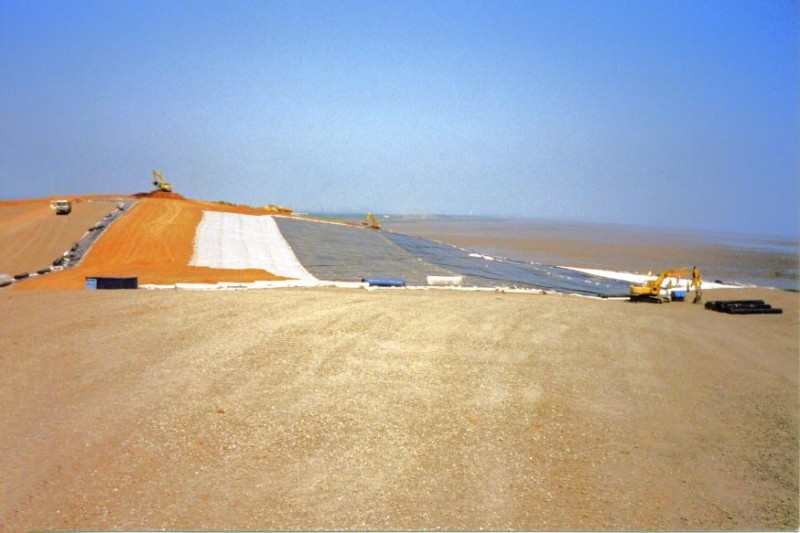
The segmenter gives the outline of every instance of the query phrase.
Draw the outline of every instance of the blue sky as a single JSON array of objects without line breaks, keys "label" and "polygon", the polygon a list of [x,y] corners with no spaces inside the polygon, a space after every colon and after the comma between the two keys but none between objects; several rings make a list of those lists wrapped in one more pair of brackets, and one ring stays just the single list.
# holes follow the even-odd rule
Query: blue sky
[{"label": "blue sky", "polygon": [[277,203],[307,210],[540,217],[797,236],[800,189],[798,2],[748,1],[520,1],[209,2],[7,1],[0,2],[0,199],[91,193],[132,193],[149,189],[151,169],[157,168],[184,196],[257,205]]}]

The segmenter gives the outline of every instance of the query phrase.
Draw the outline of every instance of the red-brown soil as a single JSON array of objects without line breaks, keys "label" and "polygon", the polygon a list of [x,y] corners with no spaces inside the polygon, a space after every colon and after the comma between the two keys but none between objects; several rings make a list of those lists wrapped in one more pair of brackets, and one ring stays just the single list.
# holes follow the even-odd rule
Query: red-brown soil
[{"label": "red-brown soil", "polygon": [[251,214],[264,214],[263,210],[247,207],[233,207],[211,202],[192,201],[176,197],[177,196],[141,198],[133,208],[108,228],[77,267],[29,280],[14,286],[17,290],[80,289],[84,286],[85,277],[98,276],[136,276],[140,284],[172,284],[178,282],[213,283],[220,281],[240,282],[285,279],[259,269],[237,270],[216,269],[188,266],[193,252],[193,242],[195,231],[204,210],[215,210]]},{"label": "red-brown soil", "polygon": [[53,260],[59,257],[93,225],[110,212],[116,209],[116,199],[91,197],[73,199],[73,206],[71,214],[58,216],[49,207],[50,199],[23,200],[0,202],[0,274],[14,275],[24,272],[33,272],[50,266]]},{"label": "red-brown soil", "polygon": [[186,200],[186,198],[178,193],[172,192],[167,192],[159,190],[152,190],[154,191],[138,193],[134,194],[134,197],[139,198],[161,198],[179,200]]}]

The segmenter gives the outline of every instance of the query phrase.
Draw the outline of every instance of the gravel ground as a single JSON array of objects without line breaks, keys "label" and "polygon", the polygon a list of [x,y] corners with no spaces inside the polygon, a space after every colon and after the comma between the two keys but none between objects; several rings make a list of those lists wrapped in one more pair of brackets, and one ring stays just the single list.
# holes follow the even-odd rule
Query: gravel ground
[{"label": "gravel ground", "polygon": [[797,530],[798,519],[798,296],[778,291],[705,291],[708,299],[759,296],[786,309],[783,315],[729,316],[684,303],[649,305],[561,296],[427,291],[272,290],[247,292],[47,291],[0,293],[0,531],[96,529],[318,529]]}]

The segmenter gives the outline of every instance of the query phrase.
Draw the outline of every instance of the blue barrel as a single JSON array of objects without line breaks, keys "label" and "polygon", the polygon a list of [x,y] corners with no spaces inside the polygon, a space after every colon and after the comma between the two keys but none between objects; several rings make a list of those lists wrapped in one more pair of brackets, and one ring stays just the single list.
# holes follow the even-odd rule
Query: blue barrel
[{"label": "blue barrel", "polygon": [[97,278],[88,277],[86,278],[85,279],[85,289],[88,290],[96,290],[97,288]]},{"label": "blue barrel", "polygon": [[389,287],[405,287],[405,280],[398,278],[362,278],[362,282],[367,282],[370,286]]}]

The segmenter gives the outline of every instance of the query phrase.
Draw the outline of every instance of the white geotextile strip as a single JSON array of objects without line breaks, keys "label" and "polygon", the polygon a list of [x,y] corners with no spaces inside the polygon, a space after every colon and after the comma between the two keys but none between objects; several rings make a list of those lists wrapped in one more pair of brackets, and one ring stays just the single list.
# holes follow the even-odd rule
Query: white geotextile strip
[{"label": "white geotextile strip", "polygon": [[194,253],[188,265],[225,269],[262,269],[279,276],[312,281],[316,280],[301,264],[284,238],[272,216],[259,216],[211,211],[203,211],[203,216],[196,229],[194,240]]},{"label": "white geotextile strip", "polygon": [[[643,284],[647,281],[657,279],[658,275],[646,275],[623,272],[561,266],[557,267],[587,274],[610,279],[637,284]],[[688,288],[691,281],[691,276],[681,278],[666,278],[663,282],[662,286],[667,286],[670,282],[675,287]],[[702,289],[741,288],[754,286],[734,285],[712,282],[702,281]]]}]

